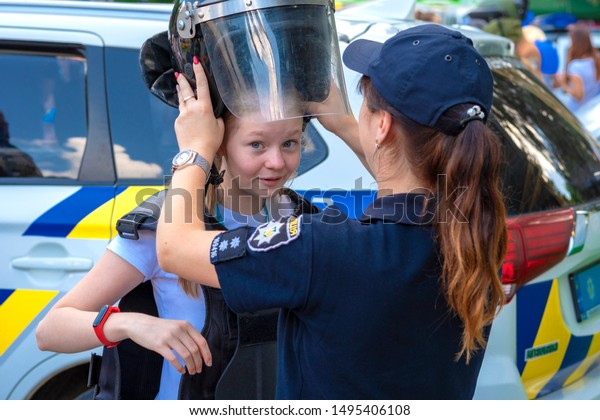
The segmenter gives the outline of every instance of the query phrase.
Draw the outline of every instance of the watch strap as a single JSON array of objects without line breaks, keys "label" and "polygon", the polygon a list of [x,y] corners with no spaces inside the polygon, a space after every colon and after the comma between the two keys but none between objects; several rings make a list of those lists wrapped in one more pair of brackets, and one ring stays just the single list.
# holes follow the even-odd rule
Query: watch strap
[{"label": "watch strap", "polygon": [[104,326],[109,317],[112,313],[116,313],[120,312],[119,307],[115,306],[110,306],[104,315],[99,324],[93,327],[95,333],[97,337],[103,345],[109,348],[117,346],[121,341],[115,342],[109,341],[104,334],[103,329]]},{"label": "watch strap", "polygon": [[191,165],[196,165],[203,169],[205,173],[207,180],[209,177],[211,168],[208,161],[204,157],[198,153],[194,151],[188,150],[191,154],[191,158],[186,162],[180,165],[172,165],[172,173],[179,169],[181,169]]},{"label": "watch strap", "polygon": [[201,155],[197,153],[196,154],[193,160],[190,164],[193,164],[198,166],[204,170],[206,177],[206,179],[208,179],[210,174],[210,166],[207,160]]}]

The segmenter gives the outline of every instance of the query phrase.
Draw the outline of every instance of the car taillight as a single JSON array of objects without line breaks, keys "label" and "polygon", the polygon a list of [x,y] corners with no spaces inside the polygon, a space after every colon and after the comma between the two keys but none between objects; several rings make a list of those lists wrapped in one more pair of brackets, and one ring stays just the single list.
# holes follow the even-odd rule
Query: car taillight
[{"label": "car taillight", "polygon": [[507,220],[508,240],[507,252],[502,268],[502,283],[508,301],[513,297],[519,287],[546,271],[561,261],[567,254],[574,227],[574,210],[570,208],[512,217]]}]

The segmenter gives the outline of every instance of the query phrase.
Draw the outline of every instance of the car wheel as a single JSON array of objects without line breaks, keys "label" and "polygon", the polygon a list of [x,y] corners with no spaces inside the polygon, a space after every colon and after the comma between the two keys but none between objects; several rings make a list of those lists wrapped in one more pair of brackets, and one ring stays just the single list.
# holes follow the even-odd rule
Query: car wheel
[{"label": "car wheel", "polygon": [[76,366],[57,375],[49,380],[32,396],[31,400],[61,400],[84,399],[93,399],[93,388],[88,388],[87,383],[89,364]]}]

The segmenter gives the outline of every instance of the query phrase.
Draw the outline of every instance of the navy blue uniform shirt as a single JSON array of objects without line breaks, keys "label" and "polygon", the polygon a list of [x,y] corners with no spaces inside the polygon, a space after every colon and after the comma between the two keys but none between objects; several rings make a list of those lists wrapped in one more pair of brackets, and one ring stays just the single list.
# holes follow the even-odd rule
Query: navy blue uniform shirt
[{"label": "navy blue uniform shirt", "polygon": [[221,234],[213,241],[211,253],[226,302],[236,312],[250,312],[270,308],[281,308],[278,335],[278,370],[277,399],[472,399],[483,356],[482,350],[468,364],[454,360],[461,342],[462,324],[451,312],[440,290],[440,260],[431,222],[434,215],[426,211],[426,197],[414,194],[399,194],[374,200],[360,220],[347,218],[335,208],[328,208],[322,213],[271,222],[255,230],[243,228]]}]

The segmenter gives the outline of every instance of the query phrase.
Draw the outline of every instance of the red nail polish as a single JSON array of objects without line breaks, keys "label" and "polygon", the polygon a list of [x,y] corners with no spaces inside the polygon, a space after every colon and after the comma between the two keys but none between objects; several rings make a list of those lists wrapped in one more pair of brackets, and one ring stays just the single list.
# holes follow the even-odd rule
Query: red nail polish
[{"label": "red nail polish", "polygon": [[196,56],[193,57],[193,62],[194,64],[198,64],[199,62],[199,58]]},{"label": "red nail polish", "polygon": [[179,77],[179,73],[178,72],[174,72],[174,75],[176,79]]}]

